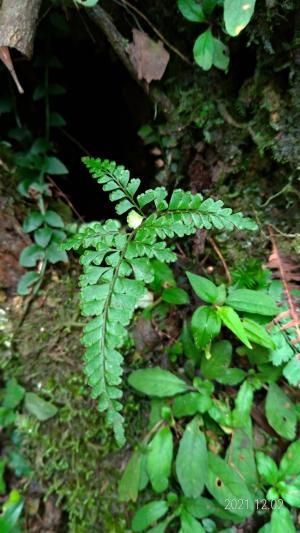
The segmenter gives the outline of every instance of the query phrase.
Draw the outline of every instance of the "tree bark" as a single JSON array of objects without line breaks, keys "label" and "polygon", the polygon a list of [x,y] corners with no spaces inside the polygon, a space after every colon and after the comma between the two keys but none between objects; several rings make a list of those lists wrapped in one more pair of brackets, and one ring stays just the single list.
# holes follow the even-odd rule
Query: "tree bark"
[{"label": "tree bark", "polygon": [[41,0],[2,0],[0,11],[0,47],[15,48],[23,55],[30,59],[32,55],[34,38],[38,15],[41,3]]}]

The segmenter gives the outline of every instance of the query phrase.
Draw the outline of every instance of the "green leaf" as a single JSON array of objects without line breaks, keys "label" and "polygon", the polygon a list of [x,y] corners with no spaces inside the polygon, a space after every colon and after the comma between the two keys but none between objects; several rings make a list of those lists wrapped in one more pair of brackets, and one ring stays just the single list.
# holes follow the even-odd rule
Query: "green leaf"
[{"label": "green leaf", "polygon": [[64,164],[57,158],[53,156],[45,158],[44,166],[43,168],[44,172],[54,175],[59,175],[68,174],[68,170]]},{"label": "green leaf", "polygon": [[288,342],[285,335],[280,331],[276,331],[272,333],[272,339],[275,343],[275,347],[269,351],[268,356],[268,360],[272,362],[276,367],[287,361],[289,361],[294,354],[294,350],[293,349]]},{"label": "green leaf", "polygon": [[43,248],[35,244],[32,244],[23,249],[21,253],[19,261],[20,261],[21,266],[26,267],[35,267],[37,262],[42,259],[43,259],[45,254]]},{"label": "green leaf", "polygon": [[5,501],[5,509],[4,513],[0,515],[0,529],[1,533],[13,533],[16,531],[16,527],[23,508],[24,502],[20,498],[19,493],[15,490],[10,492],[9,498],[13,501]]},{"label": "green leaf", "polygon": [[273,339],[266,331],[265,327],[258,324],[254,321],[247,318],[243,318],[242,322],[248,338],[253,342],[264,347],[272,350],[276,348],[276,345]]},{"label": "green leaf", "polygon": [[226,453],[226,459],[229,466],[233,468],[240,476],[252,492],[256,491],[258,482],[257,477],[257,473],[253,447],[253,440],[251,419],[249,417],[248,422],[241,428],[234,429],[232,433],[231,441]]},{"label": "green leaf", "polygon": [[75,0],[75,2],[79,4],[84,6],[85,7],[93,7],[97,5],[98,1],[99,0]]},{"label": "green leaf", "polygon": [[215,309],[211,307],[206,306],[202,306],[197,309],[193,314],[191,323],[195,344],[198,349],[202,349],[206,347],[211,341],[215,337],[220,333],[221,325],[221,321]]},{"label": "green leaf", "polygon": [[181,334],[180,339],[185,356],[196,361],[198,361],[199,355],[199,351],[195,346],[192,334],[190,325],[185,321],[183,325],[183,326]]},{"label": "green leaf", "polygon": [[288,364],[284,367],[283,372],[284,377],[286,378],[289,384],[295,387],[297,387],[300,381],[300,361],[297,355],[290,360]]},{"label": "green leaf", "polygon": [[229,50],[228,48],[221,40],[214,38],[214,49],[213,62],[214,66],[222,70],[226,71],[228,68],[230,59],[229,58]]},{"label": "green leaf", "polygon": [[280,435],[286,439],[291,440],[295,438],[296,434],[297,416],[295,408],[290,400],[281,388],[274,383],[270,383],[266,399],[266,405],[265,409],[268,422],[273,429]]},{"label": "green leaf", "polygon": [[247,381],[245,381],[240,388],[238,392],[237,396],[235,400],[235,407],[232,413],[232,423],[234,427],[242,427],[246,425],[249,420],[253,402],[253,395],[254,393],[252,385]]},{"label": "green leaf", "polygon": [[203,490],[208,473],[208,464],[206,442],[204,435],[199,429],[199,423],[196,416],[187,426],[181,439],[176,459],[176,472],[178,480],[185,496],[196,498],[200,495]]},{"label": "green leaf", "polygon": [[215,303],[218,298],[218,287],[212,282],[208,279],[198,275],[188,272],[186,274],[191,285],[194,291],[197,295],[200,298],[204,301],[210,303]]},{"label": "green leaf", "polygon": [[297,478],[292,481],[288,483],[282,482],[280,482],[280,494],[285,501],[292,507],[296,507],[300,508],[300,476],[297,477],[299,478]]},{"label": "green leaf", "polygon": [[173,517],[170,517],[165,520],[147,531],[147,533],[165,533],[166,529],[172,518]]},{"label": "green leaf", "polygon": [[162,300],[168,303],[173,304],[179,305],[188,304],[189,302],[189,297],[188,293],[184,290],[180,288],[175,287],[171,287],[163,290],[162,295]]},{"label": "green leaf", "polygon": [[201,4],[195,0],[178,0],[178,8],[184,17],[188,20],[192,22],[202,22],[206,19],[205,18]]},{"label": "green leaf", "polygon": [[218,308],[218,314],[225,326],[233,332],[248,348],[252,348],[243,325],[238,315],[232,308],[227,306],[222,307]]},{"label": "green leaf", "polygon": [[121,479],[119,483],[118,490],[120,500],[126,502],[131,501],[135,502],[137,500],[140,484],[141,470],[142,454],[136,450],[132,455],[125,469]]},{"label": "green leaf", "polygon": [[25,393],[25,406],[28,412],[34,416],[40,421],[44,421],[49,419],[56,415],[58,411],[57,407],[48,401],[46,401],[34,393]]},{"label": "green leaf", "polygon": [[210,15],[211,15],[215,7],[222,4],[223,0],[201,0],[205,14]]},{"label": "green leaf", "polygon": [[275,462],[271,457],[260,451],[256,452],[256,460],[258,472],[264,484],[275,485],[278,479],[278,475],[279,475],[277,466]]},{"label": "green leaf", "polygon": [[236,310],[266,316],[273,316],[278,313],[278,309],[274,300],[268,295],[261,291],[257,291],[248,289],[235,289],[237,290],[232,290],[227,298],[226,303],[230,306]]},{"label": "green leaf", "polygon": [[27,477],[31,474],[33,473],[33,472],[25,458],[23,454],[17,450],[16,451],[12,451],[10,454],[9,461],[9,466],[15,473],[17,477],[23,477],[23,476]]},{"label": "green leaf", "polygon": [[49,150],[51,149],[51,145],[47,139],[40,137],[42,138],[37,138],[33,143],[30,150],[30,153],[36,155],[44,154]]},{"label": "green leaf", "polygon": [[169,427],[163,427],[157,432],[152,440],[149,444],[149,449],[147,459],[147,471],[154,491],[158,493],[165,491],[167,489],[169,482],[169,477],[171,472],[171,468],[173,453],[173,440],[172,433]]},{"label": "green leaf", "polygon": [[154,275],[153,268],[148,258],[136,258],[132,261],[131,265],[135,276],[135,279],[140,280],[144,280],[145,283],[150,283],[153,281]]},{"label": "green leaf", "polygon": [[62,127],[66,125],[66,122],[62,115],[56,112],[51,112],[49,118],[49,123],[51,127]]},{"label": "green leaf", "polygon": [[240,383],[244,380],[246,376],[246,372],[239,368],[225,368],[222,373],[218,378],[219,379],[215,380],[224,385],[229,385],[234,386]]},{"label": "green leaf", "polygon": [[150,262],[154,271],[154,280],[151,284],[151,289],[155,292],[159,292],[162,287],[166,288],[171,287],[176,285],[176,283],[173,272],[167,264],[161,262],[155,259]]},{"label": "green leaf", "polygon": [[55,228],[60,228],[64,227],[64,223],[59,214],[54,211],[49,210],[45,212],[44,218],[45,222],[51,226]]},{"label": "green leaf", "polygon": [[213,515],[219,518],[226,520],[240,521],[240,519],[235,515],[225,510],[225,508],[218,505],[215,500],[209,499],[201,496],[196,499],[192,499],[184,498],[183,503],[186,510],[196,518],[201,519]]},{"label": "green leaf", "polygon": [[254,502],[252,494],[248,490],[247,486],[236,471],[231,468],[222,458],[209,452],[209,472],[208,479],[206,482],[206,486],[208,490],[221,506],[225,508],[227,501],[239,499],[243,501],[243,505],[239,508],[235,509],[235,514],[243,518],[251,515],[254,511]]},{"label": "green leaf", "polygon": [[224,19],[226,30],[230,36],[236,37],[248,24],[254,12],[255,4],[255,0],[224,0]]},{"label": "green leaf", "polygon": [[286,479],[290,477],[300,475],[300,439],[291,444],[287,449],[281,460],[279,468],[279,473],[280,479]]},{"label": "green leaf", "polygon": [[47,247],[49,243],[52,236],[52,231],[49,227],[46,227],[35,230],[34,237],[36,244],[37,244],[43,248]]},{"label": "green leaf", "polygon": [[283,505],[280,509],[279,506],[272,511],[270,533],[296,533],[296,529],[293,523],[293,520],[289,510]]},{"label": "green leaf", "polygon": [[48,90],[49,94],[56,95],[61,95],[66,93],[66,90],[62,85],[54,83],[50,83],[48,86]]},{"label": "green leaf", "polygon": [[65,251],[61,250],[58,245],[54,242],[53,242],[47,247],[46,252],[46,258],[50,263],[54,264],[61,261],[64,262],[68,262],[68,257]]},{"label": "green leaf", "polygon": [[150,396],[159,397],[168,397],[188,391],[189,387],[185,382],[170,372],[157,367],[138,370],[131,373],[128,380],[129,384],[138,391]]},{"label": "green leaf", "polygon": [[30,293],[30,287],[40,278],[40,274],[37,272],[28,272],[21,276],[21,277],[18,282],[17,289],[18,294],[22,295],[26,295]]},{"label": "green leaf", "polygon": [[132,532],[138,532],[143,531],[153,523],[161,518],[167,513],[168,509],[168,505],[166,501],[162,500],[160,501],[155,501],[148,503],[138,510],[135,514],[132,521]]},{"label": "green leaf", "polygon": [[23,223],[23,231],[26,233],[33,231],[39,227],[43,222],[43,216],[41,212],[37,211],[32,211],[26,218]]},{"label": "green leaf", "polygon": [[44,97],[46,93],[44,85],[37,85],[35,89],[32,97],[33,101],[37,101],[43,98],[45,98]]},{"label": "green leaf", "polygon": [[224,340],[214,343],[211,349],[211,356],[208,360],[205,356],[202,357],[201,362],[201,373],[205,378],[210,379],[215,379],[218,381],[219,377],[223,376],[224,370],[228,368],[230,365],[232,357],[232,346],[230,342],[226,340]]},{"label": "green leaf", "polygon": [[183,508],[180,515],[181,525],[181,533],[205,533],[205,531],[201,524],[189,513]]},{"label": "green leaf", "polygon": [[215,50],[215,43],[210,29],[206,30],[206,31],[199,35],[194,44],[193,51],[194,58],[196,62],[203,70],[208,71],[212,67],[213,63],[214,56]]},{"label": "green leaf", "polygon": [[11,378],[7,383],[4,390],[4,393],[2,405],[5,408],[10,409],[14,409],[20,404],[23,399],[25,393],[25,389],[20,385],[17,382],[15,378]]},{"label": "green leaf", "polygon": [[177,418],[181,418],[187,416],[192,416],[198,413],[204,413],[210,408],[211,404],[211,398],[207,395],[196,392],[191,392],[186,394],[182,395],[176,397],[172,405],[172,409],[173,415]]},{"label": "green leaf", "polygon": [[10,409],[5,408],[1,406],[0,407],[0,429],[1,427],[3,428],[7,427],[15,422],[16,417],[16,413]]}]

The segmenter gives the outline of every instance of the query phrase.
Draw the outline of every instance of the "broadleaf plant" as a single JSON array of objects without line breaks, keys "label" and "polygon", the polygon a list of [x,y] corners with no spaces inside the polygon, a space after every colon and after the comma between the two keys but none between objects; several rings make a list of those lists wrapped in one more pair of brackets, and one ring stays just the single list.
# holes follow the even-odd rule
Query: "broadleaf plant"
[{"label": "broadleaf plant", "polygon": [[243,29],[247,26],[253,16],[256,0],[178,0],[177,4],[179,10],[185,19],[191,22],[205,24],[207,29],[199,35],[194,44],[193,53],[195,61],[203,70],[208,71],[213,66],[224,71],[228,71],[229,61],[229,50],[222,40],[214,36],[212,32],[212,16],[214,16],[214,24],[219,16],[215,16],[216,7],[223,6],[223,19],[220,24],[222,30],[228,35],[232,37],[238,36]]},{"label": "broadleaf plant", "polygon": [[82,314],[93,318],[85,325],[82,342],[86,348],[84,359],[84,370],[89,384],[92,388],[92,397],[98,400],[98,410],[107,412],[107,418],[114,430],[117,442],[122,445],[125,439],[124,435],[121,399],[122,367],[123,358],[121,348],[127,335],[127,329],[135,309],[146,290],[146,283],[150,283],[154,278],[151,262],[153,258],[165,263],[176,261],[176,257],[169,239],[192,235],[200,228],[230,231],[234,229],[256,230],[256,223],[239,213],[233,213],[230,208],[224,208],[222,200],[204,199],[200,193],[195,194],[179,189],[174,190],[169,199],[167,190],[162,186],[137,194],[140,184],[140,179],[131,179],[129,171],[113,162],[91,158],[82,159],[92,175],[109,195],[110,200],[115,203],[116,213],[120,216],[128,212],[126,230],[118,220],[108,220],[103,223],[93,223],[83,226],[79,232],[64,243],[64,249],[80,250],[84,270],[80,280]]}]

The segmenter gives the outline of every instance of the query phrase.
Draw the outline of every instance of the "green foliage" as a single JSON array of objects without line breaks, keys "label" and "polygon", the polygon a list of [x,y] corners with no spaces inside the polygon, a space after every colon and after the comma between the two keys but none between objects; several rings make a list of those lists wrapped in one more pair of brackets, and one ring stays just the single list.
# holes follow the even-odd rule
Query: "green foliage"
[{"label": "green foliage", "polygon": [[[209,350],[209,346],[211,342],[220,332],[222,324],[232,331],[241,341],[246,346],[251,349],[251,342],[265,347],[274,350],[276,346],[274,339],[268,334],[265,328],[253,319],[248,318],[248,314],[252,315],[273,316],[277,313],[277,306],[273,299],[267,294],[261,291],[256,291],[248,289],[239,289],[233,288],[228,291],[228,296],[224,285],[216,286],[212,281],[197,275],[188,272],[187,276],[194,290],[199,298],[206,302],[211,304],[211,306],[201,306],[197,308],[192,317],[191,325],[195,344],[197,348]],[[246,313],[246,316],[240,317],[236,310],[240,312]]]},{"label": "green foliage", "polygon": [[229,35],[234,37],[238,35],[249,23],[254,12],[255,4],[256,0],[224,0],[224,17],[225,27]]},{"label": "green foliage", "polygon": [[[207,71],[214,66],[227,72],[229,64],[229,51],[227,46],[219,39],[213,36],[211,28],[211,20],[216,7],[223,4],[223,1],[215,0],[206,0],[202,1],[194,0],[178,0],[178,8],[183,16],[191,22],[196,22],[204,24],[209,27],[198,36],[194,44],[193,53],[195,61],[203,70]],[[251,19],[254,12],[255,0],[224,0],[224,10],[223,19],[220,23],[221,28],[223,22],[225,25],[225,34],[235,37],[247,26]]]},{"label": "green foliage", "polygon": [[[26,126],[21,123],[21,117],[17,117],[17,127],[8,131],[8,136],[13,140],[15,149],[14,162],[18,174],[22,177],[16,189],[28,204],[28,213],[23,223],[23,231],[29,234],[34,243],[24,248],[20,256],[20,264],[25,268],[34,268],[30,272],[26,272],[19,280],[17,290],[20,295],[36,294],[41,286],[48,264],[54,264],[67,261],[67,255],[60,247],[61,242],[66,238],[65,225],[60,215],[48,207],[53,194],[48,176],[55,176],[67,174],[68,170],[62,161],[56,156],[54,147],[51,141],[53,128],[60,127],[66,123],[59,113],[52,111],[52,98],[65,93],[65,89],[58,84],[50,82],[50,78],[62,65],[56,57],[48,53],[44,56],[37,57],[37,65],[41,70],[43,82],[35,87],[32,98],[34,102],[39,101],[44,106],[45,120],[39,127],[44,126],[44,134],[39,131],[38,136],[35,136],[34,131],[29,131]],[[15,103],[9,111],[15,111]]]},{"label": "green foliage", "polygon": [[[81,262],[84,267],[84,272],[80,279],[81,289],[82,311],[84,315],[95,317],[85,326],[82,341],[86,348],[84,369],[91,387],[93,398],[99,398],[98,407],[100,411],[107,411],[108,420],[113,427],[119,445],[124,442],[123,422],[120,399],[122,392],[120,388],[123,358],[120,349],[127,335],[127,329],[135,309],[145,292],[145,282],[150,283],[155,279],[150,259],[155,259],[164,262],[176,261],[176,256],[165,239],[194,234],[198,228],[235,229],[255,229],[256,225],[240,213],[232,213],[231,209],[223,207],[223,202],[210,199],[204,200],[201,194],[192,194],[179,189],[174,190],[169,200],[166,189],[162,187],[147,191],[136,196],[140,183],[140,179],[131,179],[128,171],[124,168],[106,160],[84,158],[84,162],[103,189],[108,192],[110,200],[115,203],[115,208],[118,216],[130,211],[127,218],[128,231],[122,230],[120,223],[114,220],[108,220],[104,224],[96,223],[89,224],[65,243],[64,249],[82,249]],[[145,211],[145,206],[152,207],[152,212]],[[181,302],[184,293],[179,292]]]},{"label": "green foliage", "polygon": [[0,428],[2,439],[1,443],[0,474],[0,492],[2,500],[0,514],[0,531],[4,533],[20,533],[22,520],[21,514],[24,506],[24,500],[19,491],[15,488],[8,489],[4,478],[9,479],[13,472],[17,478],[23,478],[27,477],[31,474],[31,470],[21,451],[21,436],[17,428],[18,419],[24,398],[26,398],[26,393],[24,388],[17,382],[14,377],[6,382],[0,393]]},{"label": "green foliage", "polygon": [[[128,383],[140,393],[161,398],[156,415],[149,430],[153,442],[159,443],[164,431],[169,438],[167,460],[164,453],[160,462],[159,449],[164,450],[163,444],[155,446],[153,458],[148,436],[140,444],[142,452],[135,452],[135,461],[139,468],[139,474],[130,460],[119,486],[124,486],[125,477],[129,485],[134,487],[132,501],[136,501],[139,492],[143,491],[146,486],[137,483],[142,475],[142,460],[146,463],[147,475],[151,478],[153,468],[159,486],[151,485],[155,492],[176,490],[176,495],[169,503],[168,516],[153,527],[153,531],[168,531],[168,525],[175,520],[180,521],[182,531],[207,531],[210,526],[203,519],[210,515],[236,525],[257,511],[261,502],[266,502],[272,512],[271,523],[276,528],[280,519],[285,520],[289,531],[294,531],[293,521],[287,506],[300,507],[299,441],[292,442],[278,466],[266,452],[261,451],[255,452],[251,416],[255,403],[256,390],[268,389],[265,398],[265,414],[270,425],[278,435],[291,441],[296,437],[297,408],[276,381],[281,373],[272,375],[272,365],[278,330],[276,326],[266,328],[266,324],[277,311],[275,303],[265,290],[256,290],[216,285],[210,280],[188,272],[187,276],[196,294],[205,304],[198,307],[191,317],[191,328],[186,324],[183,339],[190,330],[189,346],[194,341],[198,354],[194,361],[200,361],[201,378],[197,376],[197,363],[190,366],[184,365],[184,374],[155,367],[132,371]],[[237,348],[240,355],[248,354],[250,364],[258,366],[257,371],[252,368],[247,372],[237,367],[231,368],[234,357],[232,344],[227,340],[217,340],[222,324],[231,330],[237,340],[246,346]],[[225,459],[220,456],[219,449],[211,454],[209,436],[213,427],[223,444],[225,436],[230,436],[230,442],[225,451]],[[238,387],[232,400],[226,389],[226,385]],[[201,497],[204,488],[211,494],[211,499]],[[219,317],[217,329],[214,320],[207,317]],[[213,381],[218,382],[218,388],[214,388]],[[130,481],[130,471],[134,472]]]}]

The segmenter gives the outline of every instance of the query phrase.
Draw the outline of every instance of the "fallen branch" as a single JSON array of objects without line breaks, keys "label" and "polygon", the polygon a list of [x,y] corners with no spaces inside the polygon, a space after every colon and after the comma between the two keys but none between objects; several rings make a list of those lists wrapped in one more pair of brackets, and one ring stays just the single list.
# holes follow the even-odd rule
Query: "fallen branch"
[{"label": "fallen branch", "polygon": [[173,109],[173,105],[166,95],[156,87],[153,88],[148,86],[144,81],[138,79],[138,75],[127,53],[128,42],[117,29],[111,18],[103,8],[98,5],[92,8],[87,8],[86,12],[93,22],[101,29],[118,57],[128,71],[131,76],[142,88],[150,97],[154,102],[160,106],[165,115],[170,114]]}]

